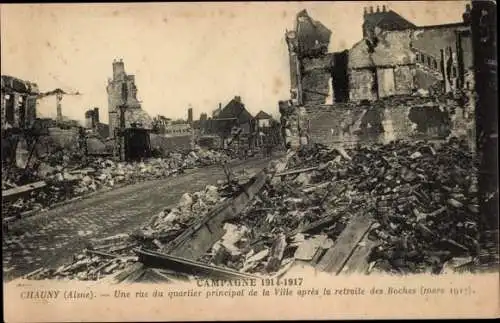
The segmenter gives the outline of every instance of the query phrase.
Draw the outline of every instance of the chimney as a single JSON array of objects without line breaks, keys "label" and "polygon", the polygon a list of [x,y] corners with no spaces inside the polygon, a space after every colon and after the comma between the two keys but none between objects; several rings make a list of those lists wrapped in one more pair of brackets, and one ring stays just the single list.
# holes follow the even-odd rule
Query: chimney
[{"label": "chimney", "polygon": [[219,107],[218,105],[219,110],[222,109],[222,103],[219,103]]},{"label": "chimney", "polygon": [[380,8],[377,4],[376,12],[379,13],[380,12]]},{"label": "chimney", "polygon": [[190,108],[188,110],[188,117],[187,122],[190,124],[192,124],[193,120],[193,110],[194,109]]},{"label": "chimney", "polygon": [[463,18],[463,22],[466,24],[470,24],[471,18],[471,8],[470,4],[466,4],[466,7],[465,11],[462,16]]},{"label": "chimney", "polygon": [[373,6],[370,6],[369,9],[369,13],[372,14],[373,12]]},{"label": "chimney", "polygon": [[236,102],[241,103],[241,97],[239,96],[235,96],[234,99]]},{"label": "chimney", "polygon": [[113,79],[116,80],[123,80],[125,76],[125,73],[124,64],[122,60],[122,59],[118,60],[114,60],[113,63]]},{"label": "chimney", "polygon": [[62,108],[61,101],[63,97],[64,96],[60,93],[57,93],[56,96],[56,101],[57,121],[61,122],[63,119],[62,112]]},{"label": "chimney", "polygon": [[99,108],[96,107],[93,109],[94,113],[93,112],[94,120],[96,126],[100,121],[99,116]]},{"label": "chimney", "polygon": [[387,8],[386,5],[383,5],[382,10],[383,12],[387,12]]},{"label": "chimney", "polygon": [[367,7],[364,7],[364,9],[363,16],[366,17],[368,13]]}]

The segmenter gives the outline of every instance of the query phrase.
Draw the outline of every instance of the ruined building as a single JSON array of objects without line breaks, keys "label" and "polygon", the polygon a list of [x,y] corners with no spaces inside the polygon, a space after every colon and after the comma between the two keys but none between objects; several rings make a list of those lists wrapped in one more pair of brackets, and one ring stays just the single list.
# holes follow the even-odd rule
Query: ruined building
[{"label": "ruined building", "polygon": [[37,84],[19,79],[11,76],[3,75],[1,77],[1,91],[0,95],[1,99],[1,129],[13,128],[22,128],[29,127],[34,121],[36,117],[36,101],[40,93]]},{"label": "ruined building", "polygon": [[349,99],[353,101],[374,100],[395,95],[403,95],[410,94],[420,89],[444,93],[467,87],[472,88],[472,55],[469,19],[467,19],[471,6],[467,5],[462,22],[447,24],[427,26],[416,26],[392,10],[388,10],[386,6],[374,8],[364,8],[363,38],[349,50],[348,64],[349,78]]},{"label": "ruined building", "polygon": [[107,90],[108,96],[109,131],[111,136],[116,136],[116,131],[120,126],[120,106],[124,109],[125,113],[124,118],[125,124],[125,128],[129,128],[133,125],[143,128],[151,129],[152,125],[152,119],[141,107],[141,105],[137,98],[137,88],[135,82],[135,75],[126,74],[123,60],[113,60],[113,78],[108,80]]},{"label": "ruined building", "polygon": [[100,137],[105,138],[109,137],[110,133],[109,132],[109,126],[106,124],[100,122],[99,113],[99,108],[95,107],[95,108],[85,111],[85,128],[93,130],[94,132],[100,136]]},{"label": "ruined building", "polygon": [[286,32],[286,39],[288,47],[290,64],[291,88],[291,97],[294,102],[298,104],[323,104],[331,94],[332,80],[331,73],[333,65],[333,56],[327,53],[331,35],[331,31],[318,21],[312,20],[304,9],[297,16],[294,30]]},{"label": "ruined building", "polygon": [[[448,97],[472,90],[474,86],[471,37],[470,32],[470,6],[466,6],[463,21],[451,24],[427,26],[417,26],[386,6],[365,8],[363,13],[364,21],[362,26],[363,38],[350,49],[336,52],[327,52],[332,32],[319,22],[312,19],[305,10],[298,13],[294,29],[285,33],[289,53],[291,89],[290,99],[279,102],[283,135],[291,148],[312,142],[325,143],[359,141],[361,134],[372,132],[385,135],[384,141],[407,137],[416,129],[446,135],[451,127],[468,132],[473,121],[473,100],[465,99],[467,106],[458,100],[436,102],[435,98]],[[442,112],[444,106],[461,106],[462,113]]]}]

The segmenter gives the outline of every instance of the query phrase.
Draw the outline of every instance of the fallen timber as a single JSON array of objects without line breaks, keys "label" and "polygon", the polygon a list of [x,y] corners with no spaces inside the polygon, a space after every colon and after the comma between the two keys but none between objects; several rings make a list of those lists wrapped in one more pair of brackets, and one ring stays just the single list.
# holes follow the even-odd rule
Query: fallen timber
[{"label": "fallen timber", "polygon": [[267,171],[261,171],[243,187],[242,192],[235,198],[226,201],[188,229],[170,243],[169,243],[164,251],[169,254],[176,256],[184,257],[190,259],[197,259],[208,251],[214,243],[220,239],[224,234],[223,224],[226,219],[233,217],[241,212],[263,187],[267,179]]},{"label": "fallen timber", "polygon": [[24,194],[27,194],[35,190],[38,190],[43,188],[47,186],[46,182],[44,181],[40,181],[32,183],[26,185],[20,186],[6,190],[2,191],[2,199],[4,202],[8,201],[13,200]]},{"label": "fallen timber", "polygon": [[181,257],[164,254],[149,250],[137,249],[135,251],[139,257],[139,261],[148,267],[159,268],[165,268],[191,275],[206,277],[225,279],[247,279],[256,278],[255,276],[238,272],[234,270],[219,267],[202,263]]},{"label": "fallen timber", "polygon": [[[240,195],[225,202],[213,210],[201,220],[193,225],[160,251],[161,252],[140,248],[134,250],[142,264],[136,271],[132,270],[129,274],[121,276],[121,282],[133,282],[142,279],[146,268],[167,269],[181,274],[230,279],[256,278],[253,275],[196,261],[200,257],[206,253],[226,232],[223,228],[225,219],[231,218],[240,213],[251,200],[263,188],[268,175],[263,171],[256,176],[244,189]],[[332,245],[326,249],[318,249],[307,262],[318,270],[338,275],[342,272],[366,272],[369,266],[367,261],[370,248],[378,242],[365,239],[374,219],[368,215],[358,215],[352,217],[346,227]],[[335,212],[326,211],[323,218],[285,235],[289,238],[298,233],[317,232],[338,220],[340,215]],[[298,263],[305,262],[297,259]]]},{"label": "fallen timber", "polygon": [[[135,251],[146,263],[153,264],[158,264],[165,268],[171,268],[168,266],[173,266],[181,271],[186,270],[191,271],[195,269],[203,273],[209,272],[216,275],[228,275],[233,277],[239,273],[235,271],[226,272],[216,267],[210,266],[195,262],[194,260],[205,254],[212,246],[216,242],[224,235],[225,231],[223,227],[225,220],[234,217],[242,211],[263,187],[268,178],[268,171],[262,170],[247,183],[242,188],[242,192],[236,197],[223,202],[222,204],[211,211],[205,216],[164,247],[161,253],[143,249],[136,249]],[[120,276],[120,281],[131,280]],[[124,276],[135,275],[133,271]],[[242,274],[244,277],[249,275]],[[142,270],[141,266],[138,270]]]}]

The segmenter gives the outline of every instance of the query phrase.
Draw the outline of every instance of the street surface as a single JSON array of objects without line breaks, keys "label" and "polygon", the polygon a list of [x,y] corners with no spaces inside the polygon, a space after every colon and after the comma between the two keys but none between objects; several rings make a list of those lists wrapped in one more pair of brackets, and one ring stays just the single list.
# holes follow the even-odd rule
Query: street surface
[{"label": "street surface", "polygon": [[[104,237],[121,233],[130,233],[147,221],[150,217],[168,207],[176,204],[183,193],[199,191],[209,184],[215,185],[218,180],[226,178],[222,166],[209,166],[211,167],[189,170],[184,174],[163,179],[138,183],[97,194],[87,198],[70,203],[22,220],[16,227],[22,228],[22,232],[8,232],[3,238],[3,259],[4,281],[12,280],[42,267],[57,267],[71,259],[73,255],[83,249],[88,239]],[[243,170],[247,172],[256,172],[267,166],[271,159],[259,158],[253,158],[248,160],[236,162],[232,166],[233,172],[237,173]]]}]

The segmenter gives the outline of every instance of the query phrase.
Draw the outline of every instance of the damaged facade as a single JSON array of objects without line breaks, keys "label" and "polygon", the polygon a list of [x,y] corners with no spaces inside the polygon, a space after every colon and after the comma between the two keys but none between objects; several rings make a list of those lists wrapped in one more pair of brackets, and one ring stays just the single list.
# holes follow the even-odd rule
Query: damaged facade
[{"label": "damaged facade", "polygon": [[1,99],[1,125],[2,129],[12,128],[24,128],[32,124],[36,117],[36,101],[40,93],[40,92],[36,83],[25,81],[11,76],[3,75],[1,77],[1,91],[0,95]]},{"label": "damaged facade", "polygon": [[125,72],[124,62],[121,59],[113,61],[113,78],[108,80],[107,90],[108,96],[109,132],[112,137],[116,136],[116,129],[120,129],[120,107],[124,107],[125,114],[124,119],[125,127],[128,128],[134,123],[143,128],[151,129],[152,119],[141,107],[141,104],[137,98],[137,88],[135,82],[135,75],[130,75]]},{"label": "damaged facade", "polygon": [[428,136],[466,135],[473,141],[474,132],[473,109],[474,104],[472,92],[474,85],[472,69],[472,49],[469,24],[470,6],[466,5],[463,22],[433,26],[417,26],[385,6],[364,8],[363,38],[348,50],[330,53],[327,50],[332,33],[325,26],[309,17],[305,10],[298,13],[295,29],[286,33],[290,64],[291,99],[279,103],[284,135],[293,147],[311,143],[354,142],[373,138],[390,140],[406,138],[425,128]]},{"label": "damaged facade", "polygon": [[102,138],[108,138],[110,134],[108,125],[100,122],[99,113],[99,108],[95,107],[95,108],[85,111],[85,128],[89,129],[96,133],[97,134]]},{"label": "damaged facade", "polygon": [[427,26],[416,26],[393,11],[383,6],[382,11],[378,7],[375,13],[372,8],[365,9],[364,16],[363,32],[364,38],[353,46],[349,52],[348,68],[349,74],[350,100],[356,101],[367,100],[375,100],[385,97],[410,94],[420,89],[447,93],[459,89],[473,86],[470,81],[465,81],[466,75],[472,72],[471,42],[468,15],[471,7],[467,6],[463,22],[450,24]]}]

